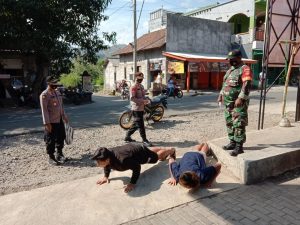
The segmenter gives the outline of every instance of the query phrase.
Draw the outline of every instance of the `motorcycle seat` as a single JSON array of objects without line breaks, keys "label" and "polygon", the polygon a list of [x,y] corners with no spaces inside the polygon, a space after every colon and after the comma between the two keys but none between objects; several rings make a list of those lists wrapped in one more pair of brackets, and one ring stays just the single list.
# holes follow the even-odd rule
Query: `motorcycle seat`
[{"label": "motorcycle seat", "polygon": [[155,97],[151,100],[151,105],[155,105],[160,104],[163,100],[163,99],[167,97],[161,96],[157,96]]}]

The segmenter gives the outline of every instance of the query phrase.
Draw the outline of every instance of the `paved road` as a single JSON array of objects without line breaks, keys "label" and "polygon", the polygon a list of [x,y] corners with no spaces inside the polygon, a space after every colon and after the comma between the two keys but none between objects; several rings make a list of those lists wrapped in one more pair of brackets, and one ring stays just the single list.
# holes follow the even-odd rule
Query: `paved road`
[{"label": "paved road", "polygon": [[[70,118],[72,125],[77,128],[81,127],[96,126],[101,126],[107,124],[117,124],[118,118],[121,113],[129,102],[121,100],[119,97],[111,96],[95,96],[93,98],[94,103],[76,106],[72,105],[66,105],[66,111]],[[39,109],[11,109],[7,110],[0,110],[0,136],[4,135],[24,133],[31,131],[37,131],[42,130],[41,123],[42,125],[41,113]],[[181,99],[175,99],[171,98],[168,100],[169,108],[166,112],[166,116],[178,115],[182,114],[205,111],[218,110],[218,107],[216,103],[218,92],[203,92],[203,95],[191,96],[186,95]],[[280,103],[282,100],[282,93],[283,87],[277,87],[272,89],[267,98],[267,104]],[[293,111],[296,99],[296,88],[290,88],[289,90],[288,101]],[[257,111],[260,97],[258,91],[252,91],[251,104]]]}]

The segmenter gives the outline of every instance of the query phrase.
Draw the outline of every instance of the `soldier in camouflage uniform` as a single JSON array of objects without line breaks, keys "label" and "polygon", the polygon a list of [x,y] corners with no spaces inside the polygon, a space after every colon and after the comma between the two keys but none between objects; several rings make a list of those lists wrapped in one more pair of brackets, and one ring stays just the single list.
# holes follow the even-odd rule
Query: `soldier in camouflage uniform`
[{"label": "soldier in camouflage uniform", "polygon": [[228,53],[228,57],[231,67],[226,73],[224,77],[222,88],[220,94],[218,98],[218,103],[223,102],[225,107],[225,117],[228,135],[230,143],[222,148],[225,150],[234,150],[229,154],[232,156],[236,156],[239,154],[243,153],[243,144],[246,140],[246,129],[245,129],[248,124],[248,113],[247,113],[249,102],[249,96],[252,78],[252,73],[249,67],[242,62],[242,56],[240,50],[234,50]]}]

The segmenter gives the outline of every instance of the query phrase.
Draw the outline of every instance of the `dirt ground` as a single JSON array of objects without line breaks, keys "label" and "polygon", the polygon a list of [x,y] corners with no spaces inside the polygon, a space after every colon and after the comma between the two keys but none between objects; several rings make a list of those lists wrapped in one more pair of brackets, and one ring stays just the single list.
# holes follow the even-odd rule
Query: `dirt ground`
[{"label": "dirt ground", "polygon": [[[42,133],[29,134],[9,137],[0,137],[0,195],[27,190],[86,177],[101,174],[102,170],[95,167],[95,163],[88,158],[94,153],[96,148],[101,146],[110,147],[124,144],[125,131],[117,125],[108,125],[100,127],[76,130],[73,144],[64,148],[64,155],[72,159],[61,166],[55,166],[49,165]],[[161,122],[146,126],[147,137],[155,146],[171,146],[182,149],[187,149],[198,143],[221,137],[226,135],[225,124],[223,116],[223,111],[218,110],[213,111],[189,114],[189,115],[164,118]],[[280,115],[267,114],[265,118],[265,128],[277,125],[280,119]],[[248,131],[257,129],[257,125],[258,113],[249,111],[249,122]],[[137,131],[132,137],[138,141],[142,141],[141,140]],[[295,114],[291,113],[287,115],[293,120]]]}]

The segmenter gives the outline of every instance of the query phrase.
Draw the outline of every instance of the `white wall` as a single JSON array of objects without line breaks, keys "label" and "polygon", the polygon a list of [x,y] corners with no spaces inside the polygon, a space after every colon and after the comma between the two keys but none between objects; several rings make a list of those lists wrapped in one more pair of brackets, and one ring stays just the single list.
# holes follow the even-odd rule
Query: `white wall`
[{"label": "white wall", "polygon": [[248,17],[253,17],[255,14],[254,10],[255,4],[254,0],[235,0],[220,5],[207,10],[205,10],[201,12],[197,12],[189,14],[190,13],[184,14],[186,15],[198,18],[202,18],[219,21],[228,22],[231,17],[235,15],[240,13],[244,14]]}]

